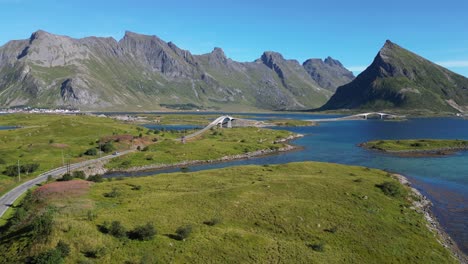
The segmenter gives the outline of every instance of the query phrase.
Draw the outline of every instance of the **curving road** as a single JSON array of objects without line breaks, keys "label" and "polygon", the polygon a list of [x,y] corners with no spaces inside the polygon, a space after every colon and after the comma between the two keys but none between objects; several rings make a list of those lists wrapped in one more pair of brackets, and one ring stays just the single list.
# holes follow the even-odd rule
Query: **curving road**
[{"label": "curving road", "polygon": [[[0,218],[14,202],[19,197],[29,189],[34,186],[41,183],[46,181],[49,175],[53,177],[57,177],[62,175],[67,172],[67,166],[63,166],[58,168],[45,172],[41,174],[35,178],[21,184],[16,187],[5,194],[0,198]],[[114,155],[110,155],[102,157],[97,159],[89,160],[73,164],[70,165],[70,170],[73,170],[90,165],[99,161],[103,161],[127,154],[136,150],[126,150],[118,153]],[[211,128],[218,125],[221,122],[227,118],[233,119],[231,117],[226,115],[219,117],[202,129],[192,134],[185,136],[186,139],[195,137],[205,132]]]},{"label": "curving road", "polygon": [[[63,166],[58,168],[45,172],[41,174],[35,178],[21,184],[16,187],[5,194],[0,198],[0,218],[14,202],[19,197],[29,189],[36,185],[46,181],[49,175],[53,177],[57,177],[62,175],[67,172],[67,166]],[[73,170],[90,165],[99,161],[103,161],[108,160],[134,151],[136,150],[127,150],[111,155],[109,155],[96,159],[89,160],[73,164],[70,164],[70,170]]]},{"label": "curving road", "polygon": [[[46,181],[49,175],[53,177],[57,177],[62,175],[67,172],[67,166],[63,166],[58,168],[45,172],[41,174],[35,178],[21,184],[16,187],[5,194],[0,198],[0,218],[14,202],[19,197],[29,189],[36,185]],[[126,150],[128,151],[123,151],[114,155],[110,155],[102,157],[97,159],[89,160],[73,164],[70,165],[70,170],[74,170],[79,168],[84,167],[97,162],[107,160],[116,157],[124,155],[135,150]],[[216,119],[204,128],[192,134],[185,136],[186,139],[195,137],[205,132],[211,128],[217,125],[225,119],[228,118],[232,119],[232,117],[225,115],[226,116],[221,116]]]}]

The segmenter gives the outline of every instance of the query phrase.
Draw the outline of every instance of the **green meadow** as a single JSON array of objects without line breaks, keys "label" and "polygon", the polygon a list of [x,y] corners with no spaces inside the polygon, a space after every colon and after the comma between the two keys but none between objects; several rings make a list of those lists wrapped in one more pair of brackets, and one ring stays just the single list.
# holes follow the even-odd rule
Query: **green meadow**
[{"label": "green meadow", "polygon": [[271,119],[273,120],[268,120],[265,122],[270,123],[279,126],[291,127],[310,126],[314,126],[319,125],[315,122],[307,121],[303,120],[289,119]]},{"label": "green meadow", "polygon": [[[154,164],[165,165],[169,165],[185,161],[200,160],[204,161],[209,160],[218,159],[225,156],[230,156],[260,150],[270,149],[275,150],[285,146],[285,143],[274,143],[274,141],[293,135],[292,132],[251,127],[241,127],[243,128],[219,129],[213,129],[194,139],[189,140],[184,144],[179,140],[161,138],[159,133],[157,144],[150,145],[138,152],[125,155],[111,160],[105,167],[112,169],[123,169]],[[162,132],[163,135],[168,132]]]},{"label": "green meadow", "polygon": [[[24,173],[20,176],[22,181],[30,179],[41,173],[63,165],[69,162],[73,163],[87,159],[99,157],[83,155],[85,151],[91,148],[98,148],[100,140],[104,140],[108,137],[123,135],[138,137],[140,133],[144,133],[146,129],[118,122],[108,118],[79,115],[64,115],[14,114],[9,115],[0,115],[0,126],[19,126],[20,128],[12,130],[0,130],[0,195],[18,184],[16,177],[12,177],[2,174],[8,166],[17,165],[19,160],[20,165],[33,164],[39,164],[38,169],[31,173]],[[130,148],[131,142],[122,141],[114,143],[114,148],[123,150]]]},{"label": "green meadow", "polygon": [[[429,231],[423,215],[411,209],[412,195],[386,172],[367,168],[324,163],[305,162],[279,165],[243,166],[189,173],[162,174],[150,177],[132,178],[87,184],[80,180],[48,184],[37,189],[27,203],[28,213],[2,233],[0,241],[1,263],[12,263],[24,261],[27,256],[33,257],[44,256],[44,252],[55,252],[56,259],[72,263],[298,263],[457,263],[449,251],[438,242],[434,234]],[[135,227],[148,226],[155,227],[156,235],[141,240],[132,238],[130,230],[142,230]],[[41,214],[43,219],[46,211],[51,213],[50,221],[35,221]],[[57,256],[58,243],[65,254]],[[59,190],[68,189],[75,191],[64,193]],[[57,184],[62,184],[60,188],[52,188]]]},{"label": "green meadow", "polygon": [[197,115],[191,114],[162,114],[158,115],[152,114],[138,114],[138,116],[145,117],[147,122],[151,123],[155,123],[163,125],[196,125],[205,126],[215,119],[219,117],[219,115],[213,114],[201,114]]}]

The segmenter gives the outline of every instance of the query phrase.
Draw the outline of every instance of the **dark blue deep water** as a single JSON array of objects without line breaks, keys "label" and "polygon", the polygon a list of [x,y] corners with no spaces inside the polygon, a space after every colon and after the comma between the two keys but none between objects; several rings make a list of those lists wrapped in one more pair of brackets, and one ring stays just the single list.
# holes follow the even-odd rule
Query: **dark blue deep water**
[{"label": "dark blue deep water", "polygon": [[[411,180],[412,184],[432,201],[434,205],[432,209],[441,224],[464,252],[468,254],[468,151],[458,153],[451,156],[441,157],[419,158],[397,157],[370,151],[360,148],[356,144],[375,139],[400,139],[423,138],[458,139],[468,140],[468,120],[452,118],[421,118],[400,122],[376,120],[325,122],[315,127],[277,128],[275,129],[285,129],[306,135],[305,137],[292,142],[305,148],[301,151],[293,152],[270,156],[217,164],[204,165],[191,167],[189,171],[193,171],[239,165],[254,164],[273,164],[302,161],[319,161],[364,166],[392,171],[405,175]],[[330,116],[314,116],[303,114],[262,114],[255,116],[259,119],[274,118],[288,118],[305,119],[326,118]],[[134,176],[151,175],[157,173],[153,172],[135,173]],[[166,172],[179,171],[179,169],[173,169],[156,172]]]}]

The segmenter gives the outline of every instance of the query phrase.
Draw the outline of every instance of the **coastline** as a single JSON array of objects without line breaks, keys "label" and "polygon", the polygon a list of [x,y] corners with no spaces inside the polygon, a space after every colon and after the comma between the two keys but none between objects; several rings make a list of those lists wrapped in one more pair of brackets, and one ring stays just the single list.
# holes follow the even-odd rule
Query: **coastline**
[{"label": "coastline", "polygon": [[[408,178],[400,174],[393,173],[392,177],[396,178],[401,184],[409,187],[413,195],[419,198],[414,200],[412,209],[423,215],[426,220],[426,226],[436,237],[439,242],[445,247],[449,249],[453,257],[463,264],[468,264],[468,256],[459,249],[455,241],[447,234],[431,211],[432,203],[427,197],[423,195],[416,189],[412,185]],[[198,160],[186,161],[170,164],[154,164],[124,169],[108,169],[104,167],[104,163],[100,164],[98,173],[102,174],[107,173],[121,173],[156,170],[161,170],[175,168],[183,168],[187,166],[222,163],[232,161],[278,154],[284,152],[289,152],[299,150],[303,147],[287,144],[286,146],[278,149],[266,149],[240,154],[228,156],[224,156],[220,158],[209,160]],[[295,139],[305,136],[301,134],[296,134],[273,142],[278,143],[288,142]],[[85,171],[86,175],[94,174],[97,172],[91,173]]]},{"label": "coastline", "polygon": [[[94,174],[117,173],[121,172],[122,173],[142,171],[156,170],[160,170],[180,167],[181,168],[188,166],[207,164],[211,164],[227,162],[236,160],[240,160],[271,155],[272,155],[284,152],[289,152],[299,150],[303,148],[295,145],[286,144],[284,147],[276,149],[264,149],[246,153],[221,157],[216,159],[206,160],[198,160],[182,161],[177,163],[167,164],[152,164],[141,166],[133,167],[125,169],[108,169],[104,167],[105,163],[96,164],[96,166],[91,168],[84,169],[85,174],[89,176]],[[285,138],[274,141],[274,143],[283,143],[288,142],[295,139],[304,137],[304,134],[295,134]]]},{"label": "coastline", "polygon": [[460,263],[464,264],[468,264],[468,257],[465,253],[460,250],[455,242],[445,231],[440,224],[437,219],[431,211],[432,203],[427,197],[423,195],[416,189],[412,187],[411,183],[408,178],[400,174],[393,173],[392,176],[400,182],[400,184],[407,186],[411,191],[413,195],[420,199],[418,200],[413,200],[413,209],[417,212],[423,214],[427,222],[427,226],[430,231],[434,233],[441,244],[452,252],[453,257],[457,259]]}]

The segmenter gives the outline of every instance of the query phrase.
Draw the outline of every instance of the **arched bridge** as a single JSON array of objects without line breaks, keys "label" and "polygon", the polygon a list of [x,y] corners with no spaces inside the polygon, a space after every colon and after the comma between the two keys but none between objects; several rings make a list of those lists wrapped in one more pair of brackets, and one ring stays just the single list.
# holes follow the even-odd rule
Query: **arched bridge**
[{"label": "arched bridge", "polygon": [[202,129],[196,132],[191,134],[184,137],[184,139],[187,139],[195,137],[205,132],[213,127],[228,128],[232,128],[232,121],[235,120],[236,120],[236,118],[226,115],[225,115],[217,118],[208,125]]},{"label": "arched bridge", "polygon": [[367,113],[363,113],[350,116],[348,117],[353,118],[359,118],[368,119],[368,117],[373,116],[377,116],[381,119],[388,118],[396,118],[401,117],[396,115],[380,112],[369,112]]},{"label": "arched bridge", "polygon": [[337,121],[356,120],[366,120],[370,117],[379,117],[379,119],[392,119],[405,118],[405,116],[396,115],[382,112],[366,112],[368,113],[364,113],[347,116],[335,118],[315,119],[309,120],[306,121],[321,122]]}]

